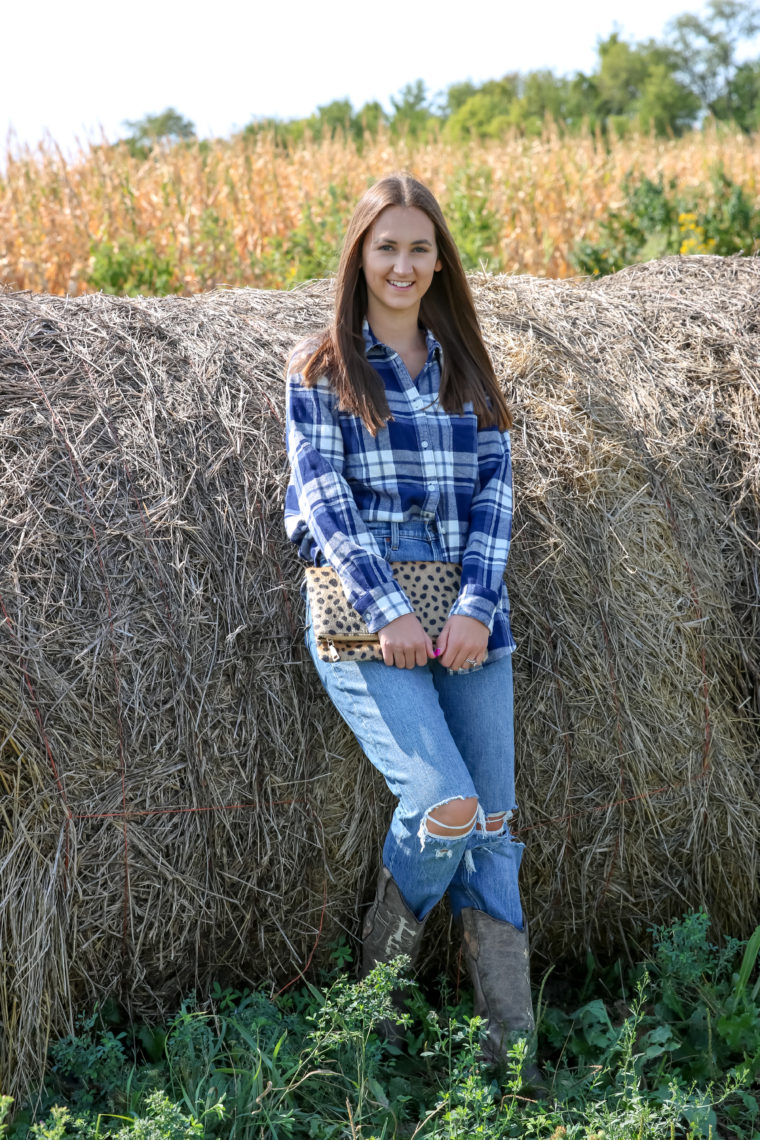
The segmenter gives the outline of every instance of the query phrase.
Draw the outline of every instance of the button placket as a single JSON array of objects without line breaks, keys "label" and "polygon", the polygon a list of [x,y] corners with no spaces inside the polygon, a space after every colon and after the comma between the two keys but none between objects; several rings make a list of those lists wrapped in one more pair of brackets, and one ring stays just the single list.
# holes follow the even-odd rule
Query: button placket
[{"label": "button placket", "polygon": [[[429,418],[423,410],[417,417],[417,427],[421,445],[420,452],[420,460],[428,496],[435,494],[435,505],[437,506],[439,495],[439,478],[435,456],[435,448],[431,446]],[[433,504],[426,499],[426,505],[433,506]]]},{"label": "button placket", "polygon": [[437,454],[444,456],[450,451],[450,441],[446,435],[446,429],[449,423],[449,417],[437,406],[435,411],[429,404],[420,418],[420,434],[424,436],[421,455],[424,473],[427,480],[427,489],[430,494],[435,493],[435,504],[437,508],[440,498],[440,485],[441,477],[436,458]]},{"label": "button placket", "polygon": [[[439,478],[435,458],[435,448],[431,446],[430,432],[426,410],[427,403],[399,354],[395,352],[391,358],[396,373],[403,388],[407,393],[414,415],[415,423],[420,441],[420,458],[425,488],[428,493],[425,500],[425,506],[434,516],[439,500]],[[428,362],[426,362],[418,377],[424,379],[429,373]]]}]

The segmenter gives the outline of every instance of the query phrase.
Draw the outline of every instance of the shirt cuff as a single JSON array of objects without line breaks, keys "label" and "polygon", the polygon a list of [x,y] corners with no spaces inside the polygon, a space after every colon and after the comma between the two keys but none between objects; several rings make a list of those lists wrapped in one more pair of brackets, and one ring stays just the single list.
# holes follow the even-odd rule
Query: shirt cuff
[{"label": "shirt cuff", "polygon": [[499,596],[492,591],[480,586],[470,584],[463,587],[448,616],[464,616],[476,619],[483,624],[492,632],[494,618]]},{"label": "shirt cuff", "polygon": [[394,580],[377,587],[367,592],[352,603],[354,607],[367,625],[369,631],[374,633],[397,618],[415,612],[407,596]]}]

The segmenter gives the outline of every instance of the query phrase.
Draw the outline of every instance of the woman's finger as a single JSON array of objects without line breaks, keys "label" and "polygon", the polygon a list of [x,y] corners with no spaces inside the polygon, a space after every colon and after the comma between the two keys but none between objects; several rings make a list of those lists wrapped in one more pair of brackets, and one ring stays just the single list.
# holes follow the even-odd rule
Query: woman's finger
[{"label": "woman's finger", "polygon": [[449,646],[449,652],[445,654],[442,663],[448,667],[454,669],[466,669],[471,667],[471,663],[467,661],[468,657],[477,657],[477,648],[460,643],[456,643],[452,644],[450,639]]},{"label": "woman's finger", "polygon": [[385,664],[409,669],[426,664],[429,657],[435,657],[435,651],[432,641],[418,622],[418,629],[408,629],[395,631],[391,634],[387,634],[381,631],[379,639]]},{"label": "woman's finger", "polygon": [[381,631],[379,639],[384,663],[388,666],[393,666],[397,663],[396,658],[398,647],[394,645],[393,640],[386,635]]}]

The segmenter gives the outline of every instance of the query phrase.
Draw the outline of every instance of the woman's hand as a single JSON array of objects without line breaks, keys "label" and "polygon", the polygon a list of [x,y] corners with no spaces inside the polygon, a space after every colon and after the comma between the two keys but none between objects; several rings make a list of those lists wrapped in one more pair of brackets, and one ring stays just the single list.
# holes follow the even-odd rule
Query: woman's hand
[{"label": "woman's hand", "polygon": [[425,665],[428,659],[436,656],[431,639],[425,632],[418,618],[413,614],[407,614],[392,621],[377,632],[379,638],[385,664],[410,669],[418,665]]},{"label": "woman's hand", "polygon": [[468,669],[474,664],[482,662],[486,654],[489,637],[489,630],[487,626],[476,619],[460,615],[455,615],[448,618],[437,640],[436,645],[439,652],[437,659],[445,667],[453,669]]}]

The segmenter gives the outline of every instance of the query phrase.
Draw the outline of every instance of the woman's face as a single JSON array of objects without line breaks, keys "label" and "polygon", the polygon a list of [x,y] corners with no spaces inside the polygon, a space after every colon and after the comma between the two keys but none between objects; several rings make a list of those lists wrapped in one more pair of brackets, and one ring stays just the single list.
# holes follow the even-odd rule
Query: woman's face
[{"label": "woman's face", "polygon": [[380,213],[365,237],[362,248],[362,264],[369,297],[368,315],[371,324],[373,310],[404,312],[412,309],[417,313],[422,298],[430,286],[435,272],[441,270],[441,262],[438,258],[434,224],[423,211],[415,207],[389,206]]}]

